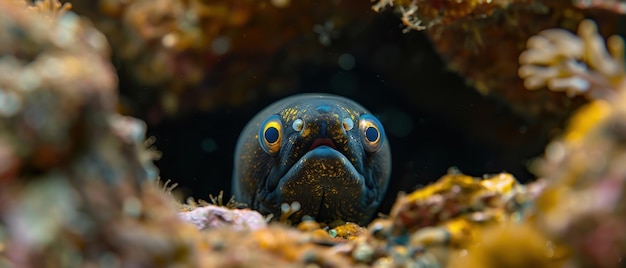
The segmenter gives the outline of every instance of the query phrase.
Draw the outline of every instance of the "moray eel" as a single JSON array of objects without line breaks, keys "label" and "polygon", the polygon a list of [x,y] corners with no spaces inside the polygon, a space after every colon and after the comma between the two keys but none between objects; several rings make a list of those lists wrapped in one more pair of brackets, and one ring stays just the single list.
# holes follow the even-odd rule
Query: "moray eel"
[{"label": "moray eel", "polygon": [[234,158],[233,191],[237,200],[264,214],[281,215],[281,204],[285,203],[290,204],[296,200],[302,207],[289,218],[294,222],[299,222],[305,215],[313,217],[316,221],[330,223],[338,220],[366,224],[375,213],[387,188],[391,170],[390,148],[382,125],[377,118],[357,103],[339,96],[323,94],[305,94],[288,97],[276,102],[258,113],[245,127],[239,137]]}]

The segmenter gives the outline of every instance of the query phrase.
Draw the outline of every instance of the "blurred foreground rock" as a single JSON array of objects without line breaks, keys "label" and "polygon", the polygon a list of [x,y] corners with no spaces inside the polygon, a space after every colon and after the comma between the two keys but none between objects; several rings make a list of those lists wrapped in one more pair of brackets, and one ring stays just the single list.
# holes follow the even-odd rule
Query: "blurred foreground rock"
[{"label": "blurred foreground rock", "polygon": [[39,2],[37,6],[29,8],[21,1],[1,0],[0,5],[0,128],[0,248],[4,264],[14,267],[70,267],[96,265],[101,266],[153,266],[159,263],[193,263],[192,240],[182,239],[186,232],[196,230],[190,225],[187,229],[179,222],[173,202],[156,187],[157,170],[152,163],[155,153],[147,149],[144,143],[145,124],[137,119],[120,116],[115,111],[117,100],[117,79],[109,60],[109,48],[105,37],[88,22],[55,1]]}]

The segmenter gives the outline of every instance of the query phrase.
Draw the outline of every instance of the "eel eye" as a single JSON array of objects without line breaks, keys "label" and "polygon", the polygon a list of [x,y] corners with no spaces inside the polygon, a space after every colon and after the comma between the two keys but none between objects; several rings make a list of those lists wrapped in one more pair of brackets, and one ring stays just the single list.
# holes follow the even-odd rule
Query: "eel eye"
[{"label": "eel eye", "polygon": [[263,150],[267,153],[271,155],[275,155],[280,150],[282,138],[282,126],[279,115],[272,115],[261,125],[258,136],[259,142]]},{"label": "eel eye", "polygon": [[373,153],[378,151],[381,149],[384,137],[384,130],[379,120],[374,116],[369,114],[361,115],[359,126],[361,132],[362,142],[364,147],[367,152]]}]

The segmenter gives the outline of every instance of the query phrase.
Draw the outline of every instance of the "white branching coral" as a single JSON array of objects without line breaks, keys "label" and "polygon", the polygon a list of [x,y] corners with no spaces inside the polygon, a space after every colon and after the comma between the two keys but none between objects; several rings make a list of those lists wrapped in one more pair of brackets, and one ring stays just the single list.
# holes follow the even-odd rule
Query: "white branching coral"
[{"label": "white branching coral", "polygon": [[375,12],[379,12],[385,8],[385,7],[389,6],[393,7],[394,0],[378,0],[377,3],[372,6],[372,8]]},{"label": "white branching coral", "polygon": [[608,98],[615,93],[625,80],[626,76],[624,72],[624,43],[620,36],[613,36],[608,39],[606,45],[602,36],[598,33],[596,24],[590,20],[584,20],[579,26],[577,35],[562,29],[549,29],[541,32],[527,41],[527,48],[519,57],[520,66],[518,74],[524,81],[524,87],[531,90],[545,88],[555,91],[565,91],[569,96],[584,95],[593,98]]},{"label": "white branching coral", "polygon": [[[403,32],[408,32],[412,30],[422,31],[428,28],[422,24],[422,21],[417,15],[418,8],[417,1],[411,1],[406,7],[402,5],[398,5],[396,9],[401,15],[401,19],[406,28],[403,29]],[[375,12],[379,12],[383,10],[388,6],[390,7],[394,7],[394,0],[379,0],[371,7]]]},{"label": "white branching coral", "polygon": [[402,16],[401,20],[406,27],[403,31],[405,33],[410,31],[411,30],[415,30],[419,31],[427,29],[428,28],[423,25],[422,24],[422,20],[417,17],[416,13],[418,9],[418,5],[412,4],[408,9],[401,6],[399,8],[401,12]]}]

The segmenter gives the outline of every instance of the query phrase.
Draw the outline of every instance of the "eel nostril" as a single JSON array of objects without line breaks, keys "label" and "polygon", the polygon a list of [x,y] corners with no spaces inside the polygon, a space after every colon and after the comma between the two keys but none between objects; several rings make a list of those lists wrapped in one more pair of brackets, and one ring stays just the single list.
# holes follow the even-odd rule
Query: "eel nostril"
[{"label": "eel nostril", "polygon": [[349,118],[344,118],[342,122],[343,127],[345,131],[350,131],[354,126],[354,121]]},{"label": "eel nostril", "polygon": [[302,130],[304,126],[304,121],[301,119],[297,119],[293,121],[292,128],[296,131],[302,131]]}]

